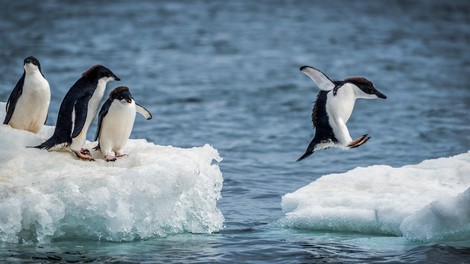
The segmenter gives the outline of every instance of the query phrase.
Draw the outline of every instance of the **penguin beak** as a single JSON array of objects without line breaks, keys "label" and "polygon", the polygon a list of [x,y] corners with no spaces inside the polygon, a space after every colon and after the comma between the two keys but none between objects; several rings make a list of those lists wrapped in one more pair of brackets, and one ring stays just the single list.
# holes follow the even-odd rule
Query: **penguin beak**
[{"label": "penguin beak", "polygon": [[375,93],[378,98],[385,99],[388,97],[377,90],[375,90]]},{"label": "penguin beak", "polygon": [[115,75],[114,74],[114,78],[116,81],[120,81],[120,78]]},{"label": "penguin beak", "polygon": [[124,99],[128,102],[126,103],[130,103],[128,104],[132,103],[132,100],[133,99],[129,98]]}]

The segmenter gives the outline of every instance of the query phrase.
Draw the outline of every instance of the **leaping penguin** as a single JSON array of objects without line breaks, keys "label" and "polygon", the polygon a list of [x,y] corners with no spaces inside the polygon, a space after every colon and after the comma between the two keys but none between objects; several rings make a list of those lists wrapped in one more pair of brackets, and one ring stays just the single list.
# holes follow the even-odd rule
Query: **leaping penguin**
[{"label": "leaping penguin", "polygon": [[41,70],[40,62],[34,57],[30,56],[26,58],[25,57],[23,66],[24,72],[22,76],[17,83],[10,95],[6,105],[6,115],[3,124],[7,124],[16,129],[26,130],[37,134],[41,129],[47,120],[48,111],[50,100],[50,87]]},{"label": "leaping penguin", "polygon": [[105,161],[115,161],[117,157],[121,157],[125,155],[122,151],[122,149],[126,144],[131,133],[133,126],[136,114],[138,112],[144,116],[147,120],[153,118],[150,112],[142,106],[135,102],[127,86],[119,86],[112,90],[107,101],[103,105],[99,114],[98,126],[95,140],[98,140],[98,146],[94,149],[100,150],[105,157]]},{"label": "leaping penguin", "polygon": [[309,66],[303,66],[299,69],[311,78],[317,85],[320,91],[314,104],[312,114],[312,120],[315,130],[315,134],[306,151],[297,161],[300,161],[308,157],[316,151],[332,147],[349,148],[355,148],[360,146],[370,139],[367,134],[363,135],[355,140],[352,140],[346,124],[353,110],[356,99],[360,98],[367,99],[375,99],[379,98],[384,99],[388,98],[374,87],[372,82],[362,77],[358,77],[348,78],[343,81],[334,81],[327,77],[324,73],[319,70]]},{"label": "leaping penguin", "polygon": [[50,149],[57,146],[63,147],[68,146],[80,158],[86,160],[93,160],[89,150],[83,147],[86,141],[86,137],[88,129],[97,112],[99,105],[104,93],[107,82],[115,80],[120,80],[111,70],[101,65],[95,65],[82,74],[82,77],[69,89],[62,102],[59,111],[55,129],[53,136],[35,148]]}]

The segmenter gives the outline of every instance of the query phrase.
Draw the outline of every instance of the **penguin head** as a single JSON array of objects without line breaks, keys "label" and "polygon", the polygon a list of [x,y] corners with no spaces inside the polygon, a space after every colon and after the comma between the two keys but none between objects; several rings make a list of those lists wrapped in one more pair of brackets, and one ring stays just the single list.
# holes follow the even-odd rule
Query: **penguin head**
[{"label": "penguin head", "polygon": [[120,81],[120,78],[115,75],[112,71],[105,67],[101,65],[94,65],[85,72],[81,76],[87,78],[94,80],[101,80],[101,79],[106,82],[113,81],[113,80]]},{"label": "penguin head", "polygon": [[125,104],[130,104],[133,102],[133,98],[130,92],[128,87],[124,86],[119,86],[112,90],[109,96],[109,98],[111,101],[118,100],[120,103]]},{"label": "penguin head", "polygon": [[41,71],[40,63],[39,62],[35,57],[31,56],[30,56],[26,58],[25,57],[23,66],[26,72],[27,73],[31,73],[35,71]]},{"label": "penguin head", "polygon": [[376,89],[373,85],[373,83],[365,78],[361,77],[352,77],[354,78],[349,78],[344,81],[347,83],[349,83],[357,87],[356,92],[356,94],[357,98],[372,99],[376,99],[380,98],[382,99],[386,99],[387,97]]}]

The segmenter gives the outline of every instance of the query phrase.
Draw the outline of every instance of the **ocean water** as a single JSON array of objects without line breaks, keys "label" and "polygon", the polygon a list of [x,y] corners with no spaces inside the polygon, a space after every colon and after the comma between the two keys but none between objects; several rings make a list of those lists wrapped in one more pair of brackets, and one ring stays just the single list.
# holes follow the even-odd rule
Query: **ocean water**
[{"label": "ocean water", "polygon": [[[50,0],[46,1],[11,1],[2,4],[0,12],[0,101],[5,102],[22,73],[22,60],[29,55],[37,57],[51,86],[52,98],[47,125],[54,126],[61,100],[70,87],[91,64],[104,64],[123,80],[108,84],[107,93],[117,85],[129,85],[135,100],[154,113],[151,121],[136,117],[129,158],[137,156],[137,162],[141,166],[166,159],[154,154],[138,156],[140,148],[149,149],[160,148],[171,153],[168,163],[173,159],[188,167],[193,165],[177,155],[188,157],[199,151],[209,157],[201,162],[201,173],[216,165],[219,171],[202,178],[214,181],[213,188],[217,190],[220,175],[224,185],[206,201],[216,201],[216,205],[182,207],[182,213],[197,212],[212,218],[201,218],[192,225],[179,228],[180,218],[151,218],[165,223],[146,232],[147,223],[130,223],[130,232],[108,230],[110,237],[90,236],[87,230],[74,236],[55,233],[54,217],[44,231],[49,237],[47,241],[0,242],[0,259],[4,262],[56,262],[215,263],[323,263],[327,262],[386,263],[470,263],[470,243],[468,236],[460,239],[412,240],[397,232],[388,233],[311,228],[307,219],[299,226],[284,224],[288,212],[283,211],[283,200],[325,175],[342,173],[350,178],[354,169],[361,168],[381,175],[385,172],[373,165],[385,165],[397,168],[422,162],[467,153],[470,148],[470,60],[468,49],[470,42],[470,4],[464,1],[126,1],[84,1],[68,3]],[[372,137],[365,145],[351,151],[327,150],[316,153],[302,163],[294,161],[303,154],[314,132],[310,121],[311,107],[318,90],[310,79],[298,70],[303,64],[317,67],[335,80],[361,75],[372,81],[376,88],[388,96],[386,100],[359,100],[347,125],[353,138],[366,133]],[[76,178],[82,188],[94,184],[117,194],[117,199],[132,198],[139,189],[126,189],[127,178],[113,182],[103,177],[90,182]],[[1,202],[21,200],[30,189],[1,193]],[[164,197],[171,198],[187,190],[204,190],[197,186],[212,186],[206,185],[180,185]],[[468,182],[470,171],[464,164],[457,174]],[[432,168],[429,172],[448,180],[448,171]],[[0,227],[12,223],[4,211],[0,211]],[[162,186],[173,186],[169,172],[162,174]],[[48,208],[56,201],[40,195],[42,208]],[[331,188],[331,196],[348,195],[344,189]],[[138,202],[158,194],[144,192]],[[136,178],[148,170],[133,168]],[[141,178],[144,184],[160,184],[149,178]],[[468,186],[463,186],[452,195],[459,196]],[[28,221],[43,223],[44,219],[29,217]],[[14,168],[26,168],[28,158]],[[38,200],[28,195],[32,209]],[[105,214],[97,206],[96,220]],[[41,159],[60,154],[44,152]],[[87,197],[102,197],[103,193],[92,194],[92,188]],[[85,172],[86,177],[94,177],[93,168]],[[150,146],[136,139],[145,139],[157,146]],[[93,166],[114,166],[98,161]],[[88,134],[93,135],[96,128],[94,123]],[[21,137],[27,143],[38,139]],[[73,178],[83,171],[71,171]],[[58,169],[69,168],[58,162]],[[4,166],[0,176],[6,177]],[[463,209],[470,207],[464,200]],[[203,225],[203,219],[212,219]]]}]

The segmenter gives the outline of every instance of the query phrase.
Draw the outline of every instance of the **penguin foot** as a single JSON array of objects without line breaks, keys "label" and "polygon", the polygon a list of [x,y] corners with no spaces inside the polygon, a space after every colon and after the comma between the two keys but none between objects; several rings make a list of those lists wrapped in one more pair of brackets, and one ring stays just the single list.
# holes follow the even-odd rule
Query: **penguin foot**
[{"label": "penguin foot", "polygon": [[127,154],[117,151],[119,152],[115,152],[115,157],[122,157],[126,155]]},{"label": "penguin foot", "polygon": [[107,155],[106,154],[105,159],[107,162],[112,161],[116,161],[117,159],[115,156]]},{"label": "penguin foot", "polygon": [[366,133],[365,135],[363,135],[357,139],[348,144],[348,147],[351,148],[356,148],[367,142],[370,138]]},{"label": "penguin foot", "polygon": [[74,152],[78,158],[85,160],[94,161],[94,159],[91,155],[90,151],[87,149],[83,148],[78,151],[74,151]]}]

